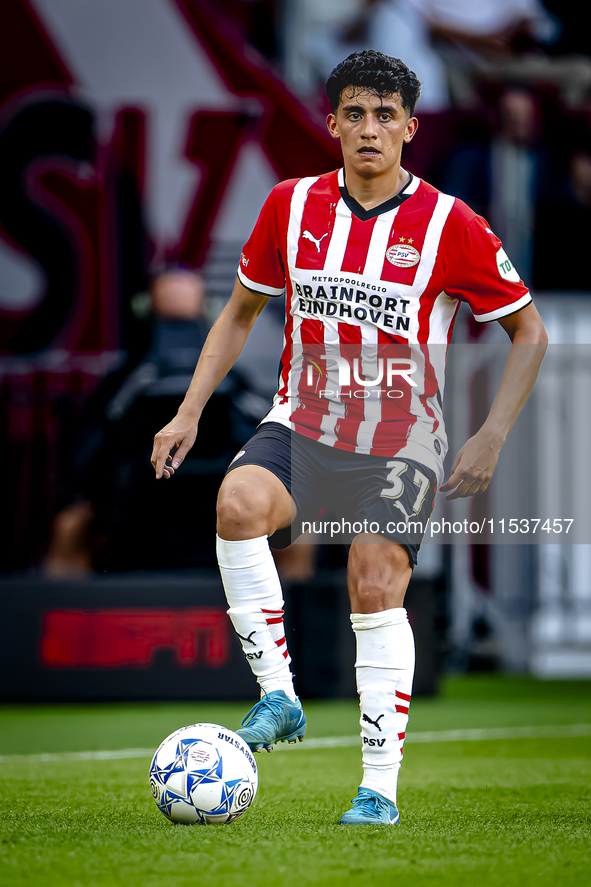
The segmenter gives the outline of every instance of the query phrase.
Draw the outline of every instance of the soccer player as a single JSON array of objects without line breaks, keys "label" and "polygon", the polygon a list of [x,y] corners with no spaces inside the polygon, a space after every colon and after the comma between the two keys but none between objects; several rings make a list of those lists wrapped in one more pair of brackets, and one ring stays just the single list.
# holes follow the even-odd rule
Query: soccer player
[{"label": "soccer player", "polygon": [[[548,338],[528,292],[486,222],[460,201],[438,191],[400,166],[402,149],[416,134],[418,122],[412,113],[420,93],[419,81],[403,62],[371,50],[352,54],[333,71],[326,85],[332,111],[327,120],[330,135],[342,143],[343,169],[278,184],[270,194],[242,254],[234,292],[208,337],[188,392],[174,420],[156,435],[152,460],[157,478],[172,477],[195,440],[198,422],[205,403],[235,361],[266,302],[286,292],[285,341],[277,396],[254,437],[236,455],[221,486],[218,502],[217,553],[231,619],[261,690],[261,698],[244,720],[239,732],[254,751],[271,750],[275,742],[303,740],[306,720],[293,686],[283,622],[283,596],[269,545],[282,547],[282,532],[316,518],[323,507],[354,519],[343,531],[349,544],[348,583],[357,651],[356,672],[361,714],[363,778],[353,805],[339,820],[343,824],[399,823],[396,794],[414,672],[414,640],[403,602],[420,543],[420,530],[429,520],[447,446],[442,414],[444,357],[460,301],[467,302],[478,322],[499,321],[512,341],[504,375],[486,423],[458,452],[449,478],[441,488],[452,498],[471,496],[487,489],[503,443],[533,387]],[[416,525],[411,532],[398,533],[402,516]],[[357,396],[382,382],[376,397]]]}]

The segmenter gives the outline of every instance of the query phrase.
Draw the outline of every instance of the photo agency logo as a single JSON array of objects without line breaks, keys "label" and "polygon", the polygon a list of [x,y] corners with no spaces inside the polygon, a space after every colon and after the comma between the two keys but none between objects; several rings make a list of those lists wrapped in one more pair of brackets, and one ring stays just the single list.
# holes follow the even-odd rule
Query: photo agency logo
[{"label": "photo agency logo", "polygon": [[[318,394],[322,397],[331,398],[339,395],[364,399],[374,396],[385,396],[391,399],[398,399],[404,397],[404,390],[393,387],[395,382],[402,382],[411,388],[417,387],[417,382],[413,380],[412,375],[418,372],[417,362],[410,358],[390,357],[361,357],[347,358],[341,354],[325,353],[319,356],[319,361],[307,357],[306,380],[309,387],[313,387],[318,380],[325,382],[325,387],[318,386]],[[360,386],[355,390],[354,385]]]}]

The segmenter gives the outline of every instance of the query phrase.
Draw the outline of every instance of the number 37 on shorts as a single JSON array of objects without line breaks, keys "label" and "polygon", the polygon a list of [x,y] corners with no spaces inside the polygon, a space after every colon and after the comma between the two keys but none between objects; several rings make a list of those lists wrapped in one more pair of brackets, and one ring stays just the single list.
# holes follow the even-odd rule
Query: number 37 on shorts
[{"label": "number 37 on shorts", "polygon": [[409,519],[420,514],[423,509],[428,493],[431,492],[428,502],[428,514],[424,516],[427,520],[432,509],[436,486],[433,474],[427,469],[413,462],[398,460],[391,460],[386,463],[386,468],[390,470],[386,476],[387,485],[380,492],[380,497],[396,501],[396,509]]}]

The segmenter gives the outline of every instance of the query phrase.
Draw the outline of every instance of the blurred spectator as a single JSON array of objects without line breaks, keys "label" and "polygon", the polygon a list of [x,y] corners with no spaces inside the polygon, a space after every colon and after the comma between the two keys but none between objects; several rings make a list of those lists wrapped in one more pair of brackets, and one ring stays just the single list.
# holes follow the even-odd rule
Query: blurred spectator
[{"label": "blurred spectator", "polygon": [[449,105],[445,68],[431,41],[429,26],[415,0],[294,0],[287,25],[286,65],[288,79],[298,92],[306,94],[316,89],[323,94],[325,81],[333,68],[352,52],[369,47],[403,59],[418,76],[423,85],[420,103],[421,110],[426,113],[444,111]]},{"label": "blurred spectator", "polygon": [[513,53],[519,53],[538,45],[553,34],[552,21],[540,0],[443,0],[412,0],[428,23],[433,36],[437,39],[483,56],[492,58]]},{"label": "blurred spectator", "polygon": [[564,8],[556,2],[545,4],[538,0],[374,0],[293,0],[285,26],[287,77],[299,92],[310,93],[321,85],[335,65],[354,50],[370,47],[403,59],[418,75],[424,88],[418,109],[424,113],[440,112],[451,106],[466,109],[478,106],[480,82],[555,86],[568,106],[576,107],[591,85],[591,60],[583,40],[567,36],[573,29],[580,32],[580,15],[568,1]]},{"label": "blurred spectator", "polygon": [[503,88],[498,96],[493,133],[473,131],[454,151],[448,160],[442,183],[443,190],[463,200],[472,208],[487,219],[495,232],[501,239],[509,257],[526,283],[532,284],[534,228],[537,203],[545,197],[543,193],[548,180],[549,162],[546,149],[541,142],[541,114],[539,101],[536,95],[522,86]]},{"label": "blurred spectator", "polygon": [[421,0],[366,0],[364,13],[367,18],[367,42],[369,46],[388,55],[400,58],[416,73],[421,83],[421,96],[418,108],[419,112],[434,113],[446,110],[450,104],[450,99],[445,66],[439,52],[434,45],[429,18]]},{"label": "blurred spectator", "polygon": [[[66,489],[64,506],[56,516],[44,568],[47,574],[54,577],[74,576],[91,571],[98,562],[111,569],[134,568],[183,563],[192,555],[187,546],[208,557],[199,537],[192,541],[177,534],[175,547],[168,555],[151,549],[159,540],[151,537],[148,526],[164,485],[154,485],[149,460],[153,435],[164,424],[163,417],[173,415],[187,388],[207,334],[205,319],[206,294],[202,278],[191,270],[171,269],[155,277],[148,296],[151,325],[151,343],[141,361],[107,377],[81,413],[73,443],[65,454]],[[249,395],[240,373],[233,372],[218,390],[204,414],[197,443],[183,474],[202,478],[199,510],[213,509],[217,484],[237,446],[251,434],[256,420],[241,408],[241,395]],[[192,508],[189,497],[181,507]],[[171,545],[164,530],[164,545]],[[141,298],[136,300],[136,309],[141,307]]]},{"label": "blurred spectator", "polygon": [[483,81],[498,83],[518,82],[526,86],[553,86],[559,90],[563,101],[572,106],[576,106],[591,83],[591,61],[588,54],[573,54],[568,41],[564,39],[566,27],[571,27],[576,20],[567,16],[563,25],[560,18],[562,9],[556,8],[557,15],[551,14],[540,0],[454,0],[411,0],[419,5],[429,23],[432,34],[445,61],[453,103],[461,107],[473,107],[477,99],[477,83]]},{"label": "blurred spectator", "polygon": [[[572,290],[591,290],[591,276],[589,270],[589,233],[591,229],[591,144],[585,148],[579,147],[572,152],[568,168],[568,173],[552,197],[543,203],[538,213],[536,258],[534,273],[535,286],[539,289]],[[564,247],[562,243],[565,226],[567,233],[567,257],[563,258]]]},{"label": "blurred spectator", "polygon": [[355,29],[365,0],[291,0],[285,7],[283,25],[283,67],[288,84],[300,95],[310,96],[317,95],[325,103],[324,85],[328,76],[335,66],[354,50],[363,48],[364,34],[348,33],[351,28]]},{"label": "blurred spectator", "polygon": [[370,43],[382,51],[404,59],[424,83],[423,111],[443,109],[450,96],[453,104],[460,107],[474,107],[477,100],[474,84],[475,74],[490,73],[510,60],[520,68],[523,63],[523,56],[532,50],[538,50],[541,44],[552,37],[555,26],[539,0],[401,0],[364,0],[372,14],[369,30]]}]

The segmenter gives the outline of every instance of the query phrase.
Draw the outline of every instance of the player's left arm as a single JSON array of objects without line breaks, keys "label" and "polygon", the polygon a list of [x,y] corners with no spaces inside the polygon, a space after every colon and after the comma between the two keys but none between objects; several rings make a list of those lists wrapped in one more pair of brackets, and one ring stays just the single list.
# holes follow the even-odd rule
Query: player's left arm
[{"label": "player's left arm", "polygon": [[498,391],[486,421],[478,432],[466,442],[456,456],[450,477],[441,487],[442,492],[450,491],[446,499],[465,498],[485,491],[493,475],[501,449],[509,432],[533,389],[548,343],[548,337],[542,321],[534,305],[531,303],[519,311],[497,320],[508,334],[512,344]]}]

